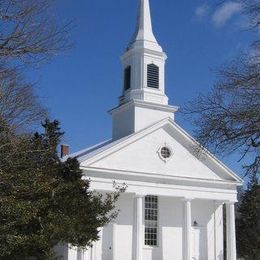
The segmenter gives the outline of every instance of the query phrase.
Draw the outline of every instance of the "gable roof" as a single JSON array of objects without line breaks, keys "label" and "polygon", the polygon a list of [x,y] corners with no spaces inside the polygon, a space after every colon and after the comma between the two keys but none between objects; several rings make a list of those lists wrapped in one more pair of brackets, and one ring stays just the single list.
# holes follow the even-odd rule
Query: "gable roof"
[{"label": "gable roof", "polygon": [[129,138],[127,137],[125,137],[118,140],[114,141],[111,139],[106,140],[100,143],[95,145],[79,151],[68,155],[63,158],[64,161],[70,157],[77,158],[80,163],[85,161],[102,152],[107,150],[112,147],[122,142],[124,140]]},{"label": "gable roof", "polygon": [[112,143],[112,139],[107,139],[109,140],[106,140],[90,147],[88,147],[79,151],[68,155],[64,157],[65,160],[70,157],[76,158],[80,161],[81,158],[90,154]]},{"label": "gable roof", "polygon": [[[86,149],[80,151],[76,153],[69,155],[69,157],[76,157],[82,165],[84,161],[84,165],[92,163],[110,154],[115,152],[132,143],[153,132],[163,127],[168,125],[174,129],[177,132],[179,141],[187,147],[192,147],[197,146],[198,148],[199,143],[184,130],[176,123],[170,118],[166,118],[140,131],[115,141],[111,140],[108,140]],[[203,148],[203,156],[208,159],[208,163],[215,169],[223,171],[235,181],[238,185],[242,184],[243,180],[224,164],[207,150]]]}]

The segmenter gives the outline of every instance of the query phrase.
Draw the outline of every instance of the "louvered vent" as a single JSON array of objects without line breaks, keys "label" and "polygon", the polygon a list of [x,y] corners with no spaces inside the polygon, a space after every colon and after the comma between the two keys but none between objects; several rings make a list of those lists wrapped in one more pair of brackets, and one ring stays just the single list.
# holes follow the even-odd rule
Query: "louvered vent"
[{"label": "louvered vent", "polygon": [[124,90],[127,90],[131,88],[131,66],[129,66],[125,68],[124,75]]},{"label": "louvered vent", "polygon": [[151,88],[159,88],[159,67],[153,64],[148,64],[147,67],[147,86]]}]

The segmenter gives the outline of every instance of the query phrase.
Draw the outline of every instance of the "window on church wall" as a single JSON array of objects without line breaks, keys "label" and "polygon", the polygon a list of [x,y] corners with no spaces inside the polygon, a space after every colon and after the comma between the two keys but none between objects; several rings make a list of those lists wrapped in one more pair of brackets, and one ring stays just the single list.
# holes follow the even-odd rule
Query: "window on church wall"
[{"label": "window on church wall", "polygon": [[129,66],[125,68],[124,73],[124,90],[127,90],[131,88],[131,66]]},{"label": "window on church wall", "polygon": [[159,67],[154,64],[148,64],[147,67],[147,86],[151,88],[155,88],[158,89],[159,87]]},{"label": "window on church wall", "polygon": [[158,197],[156,196],[146,196],[145,199],[145,245],[152,246],[157,246],[158,244]]}]

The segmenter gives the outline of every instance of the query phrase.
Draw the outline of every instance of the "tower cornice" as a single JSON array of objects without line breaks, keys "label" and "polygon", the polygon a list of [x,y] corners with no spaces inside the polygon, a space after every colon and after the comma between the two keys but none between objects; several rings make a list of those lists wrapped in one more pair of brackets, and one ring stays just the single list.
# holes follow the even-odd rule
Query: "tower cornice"
[{"label": "tower cornice", "polygon": [[134,107],[145,108],[162,111],[165,112],[174,113],[178,111],[179,109],[180,108],[176,106],[164,105],[158,104],[151,102],[146,102],[138,100],[131,100],[131,101],[122,105],[120,105],[108,111],[108,113],[112,115],[116,113],[120,112],[129,108],[130,107]]},{"label": "tower cornice", "polygon": [[135,49],[130,49],[126,52],[121,55],[121,60],[123,60],[134,54],[139,54],[146,55],[144,54],[154,55],[152,56],[163,58],[165,61],[168,58],[166,53],[161,51],[154,50],[146,48],[133,48]]}]

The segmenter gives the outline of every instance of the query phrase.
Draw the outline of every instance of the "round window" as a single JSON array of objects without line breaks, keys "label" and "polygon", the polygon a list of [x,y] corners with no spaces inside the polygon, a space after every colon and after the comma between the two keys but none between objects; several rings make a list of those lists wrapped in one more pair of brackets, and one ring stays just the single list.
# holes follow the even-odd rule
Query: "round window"
[{"label": "round window", "polygon": [[167,147],[162,147],[160,153],[162,157],[162,158],[167,159],[171,157],[171,150]]}]

